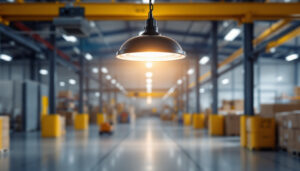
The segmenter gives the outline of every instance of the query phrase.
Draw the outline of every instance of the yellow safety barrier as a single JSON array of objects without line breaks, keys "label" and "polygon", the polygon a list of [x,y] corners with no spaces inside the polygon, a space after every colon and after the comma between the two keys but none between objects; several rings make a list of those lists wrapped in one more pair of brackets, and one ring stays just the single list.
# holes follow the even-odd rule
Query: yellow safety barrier
[{"label": "yellow safety barrier", "polygon": [[209,134],[212,135],[216,136],[220,136],[224,135],[224,116],[222,115],[211,114],[210,116],[209,114]]},{"label": "yellow safety barrier", "polygon": [[49,115],[44,115],[42,116],[42,120],[41,127],[42,137],[58,137],[62,135],[63,133],[62,129],[63,130],[61,122],[60,115],[56,114],[53,114]]},{"label": "yellow safety barrier", "polygon": [[193,128],[196,129],[203,129],[205,127],[204,124],[205,117],[204,114],[193,114]]},{"label": "yellow safety barrier", "polygon": [[88,128],[89,121],[89,117],[88,114],[77,114],[76,116],[75,114],[74,126],[75,130],[87,130]]},{"label": "yellow safety barrier", "polygon": [[41,115],[45,115],[48,114],[48,96],[42,96],[42,108],[41,113],[42,111]]},{"label": "yellow safety barrier", "polygon": [[190,126],[191,124],[192,115],[188,113],[184,113],[186,114],[183,114],[183,120],[184,126]]},{"label": "yellow safety barrier", "polygon": [[97,116],[97,124],[100,125],[105,122],[105,115],[102,113],[98,113]]},{"label": "yellow safety barrier", "polygon": [[242,147],[246,147],[247,145],[247,133],[246,124],[247,116],[244,115],[240,117],[240,144]]},{"label": "yellow safety barrier", "polygon": [[247,147],[250,149],[274,149],[276,140],[275,137],[275,119],[271,118],[263,118],[258,116],[255,116],[251,117],[247,117],[247,143]]}]

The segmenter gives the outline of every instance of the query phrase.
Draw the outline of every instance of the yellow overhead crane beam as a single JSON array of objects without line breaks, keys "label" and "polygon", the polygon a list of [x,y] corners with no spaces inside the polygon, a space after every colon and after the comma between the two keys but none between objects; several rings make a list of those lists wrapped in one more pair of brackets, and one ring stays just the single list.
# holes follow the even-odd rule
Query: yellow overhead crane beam
[{"label": "yellow overhead crane beam", "polygon": [[158,91],[149,93],[144,91],[131,91],[127,93],[128,98],[129,97],[144,98],[150,97],[155,98],[162,98],[166,93],[167,92],[161,91],[162,92]]},{"label": "yellow overhead crane beam", "polygon": [[[257,45],[276,32],[282,28],[286,26],[290,23],[290,20],[289,19],[285,19],[277,22],[263,32],[256,38],[253,41],[253,45],[255,46]],[[267,50],[271,49],[269,48],[275,47],[284,42],[291,39],[291,37],[294,37],[300,34],[300,29],[295,29],[297,30],[293,31],[277,41],[271,42],[267,45]],[[217,66],[220,68],[232,62],[242,55],[243,52],[243,48],[240,48],[234,52]],[[201,82],[207,79],[211,76],[211,72],[209,71],[199,77],[197,81]],[[191,88],[195,86],[195,82],[191,82],[193,83],[190,83],[189,88]]]},{"label": "yellow overhead crane beam", "polygon": [[[255,20],[259,20],[300,19],[300,3],[248,3],[244,2],[238,3],[221,2],[207,3],[202,3],[189,2],[185,3],[155,3],[153,14],[157,20],[235,20],[239,22],[251,22]],[[85,15],[87,19],[94,20],[146,20],[148,13],[148,4],[134,3],[99,3],[75,2],[74,6],[85,7]],[[65,3],[57,2],[52,3],[0,3],[0,16],[3,20],[14,21],[51,21],[54,17],[58,17],[58,9],[65,6]]]}]

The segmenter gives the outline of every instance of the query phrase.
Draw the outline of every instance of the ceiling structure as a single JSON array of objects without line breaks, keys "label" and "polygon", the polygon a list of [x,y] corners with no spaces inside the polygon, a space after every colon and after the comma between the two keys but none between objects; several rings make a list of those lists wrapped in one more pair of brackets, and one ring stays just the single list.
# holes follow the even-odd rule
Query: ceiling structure
[{"label": "ceiling structure", "polygon": [[[145,63],[139,62],[128,62],[115,59],[115,54],[123,42],[130,38],[139,34],[143,29],[144,25],[144,21],[89,21],[92,27],[92,31],[89,37],[84,38],[80,38],[75,42],[68,42],[62,37],[63,33],[61,30],[57,30],[56,39],[57,40],[56,47],[76,61],[78,58],[78,49],[82,54],[89,53],[94,57],[90,63],[89,68],[102,66],[106,66],[112,76],[116,78],[126,89],[141,89],[145,88],[145,72],[149,71],[153,72],[153,89],[162,90],[169,89],[172,85],[176,84],[177,79],[180,78],[189,67],[188,64],[192,63],[190,59],[197,57],[210,56],[210,35],[211,25],[210,21],[158,21],[159,32],[162,34],[172,38],[179,42],[188,55],[188,59],[182,61],[163,63],[165,62],[153,63],[153,67],[150,69],[145,68]],[[226,41],[224,38],[228,32],[234,28],[238,28],[242,30],[241,25],[234,21],[220,21],[218,31],[218,51],[219,62],[221,62],[237,50],[242,47],[242,32],[232,41]],[[289,41],[277,48],[275,52],[261,54],[260,57],[283,59],[289,53],[297,51],[298,43],[298,38]],[[46,40],[49,40],[50,30],[50,22],[24,22],[33,32],[39,35]],[[255,24],[255,37],[259,36],[264,31],[277,21],[257,21]],[[30,52],[26,52],[26,48],[20,48],[12,55],[19,56],[23,55],[30,56]],[[4,40],[3,49],[10,51],[14,46],[12,42]],[[29,36],[16,28],[16,33],[27,36]],[[108,1],[83,1],[86,2],[110,2]],[[294,23],[291,23],[281,30],[283,31]],[[137,2],[135,1],[125,1],[128,2]],[[276,2],[284,2],[282,1],[273,1]],[[178,1],[181,2],[188,2],[186,1]],[[198,2],[205,2],[203,1],[195,1]],[[275,36],[274,34],[270,39]],[[161,0],[159,2],[165,2]],[[172,2],[178,2],[177,0]]]}]

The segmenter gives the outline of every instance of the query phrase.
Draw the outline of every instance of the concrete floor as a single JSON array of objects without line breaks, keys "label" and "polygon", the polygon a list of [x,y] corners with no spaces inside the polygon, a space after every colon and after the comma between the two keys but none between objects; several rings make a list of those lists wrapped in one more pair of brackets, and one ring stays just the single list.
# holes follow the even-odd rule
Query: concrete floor
[{"label": "concrete floor", "polygon": [[213,170],[232,171],[249,170],[276,171],[299,170],[300,166],[300,159],[289,155],[283,152],[263,151],[249,151],[239,147],[239,138],[235,137],[208,137],[206,131],[195,131],[190,128],[179,127],[171,123],[165,124],[156,119],[139,119],[136,125],[119,125],[113,136],[107,136],[99,137],[97,126],[91,126],[89,132],[76,132],[69,128],[66,136],[59,139],[41,139],[39,133],[22,133],[14,134],[11,140],[11,149],[9,153],[0,157],[0,171],[10,171],[60,170],[85,171],[89,170],[106,171],[197,171],[201,170],[208,171]]}]

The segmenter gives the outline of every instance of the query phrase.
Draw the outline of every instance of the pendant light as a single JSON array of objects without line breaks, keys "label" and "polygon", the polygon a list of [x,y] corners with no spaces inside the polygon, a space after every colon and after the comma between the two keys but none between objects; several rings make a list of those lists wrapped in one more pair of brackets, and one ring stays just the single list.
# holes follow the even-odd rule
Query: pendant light
[{"label": "pendant light", "polygon": [[122,45],[116,55],[117,58],[119,59],[135,61],[165,61],[182,59],[186,57],[186,55],[179,44],[174,40],[168,37],[160,35],[158,31],[157,23],[152,14],[153,8],[153,3],[149,0],[149,10],[148,18],[146,24],[145,31],[141,35],[131,38],[124,43]]}]

